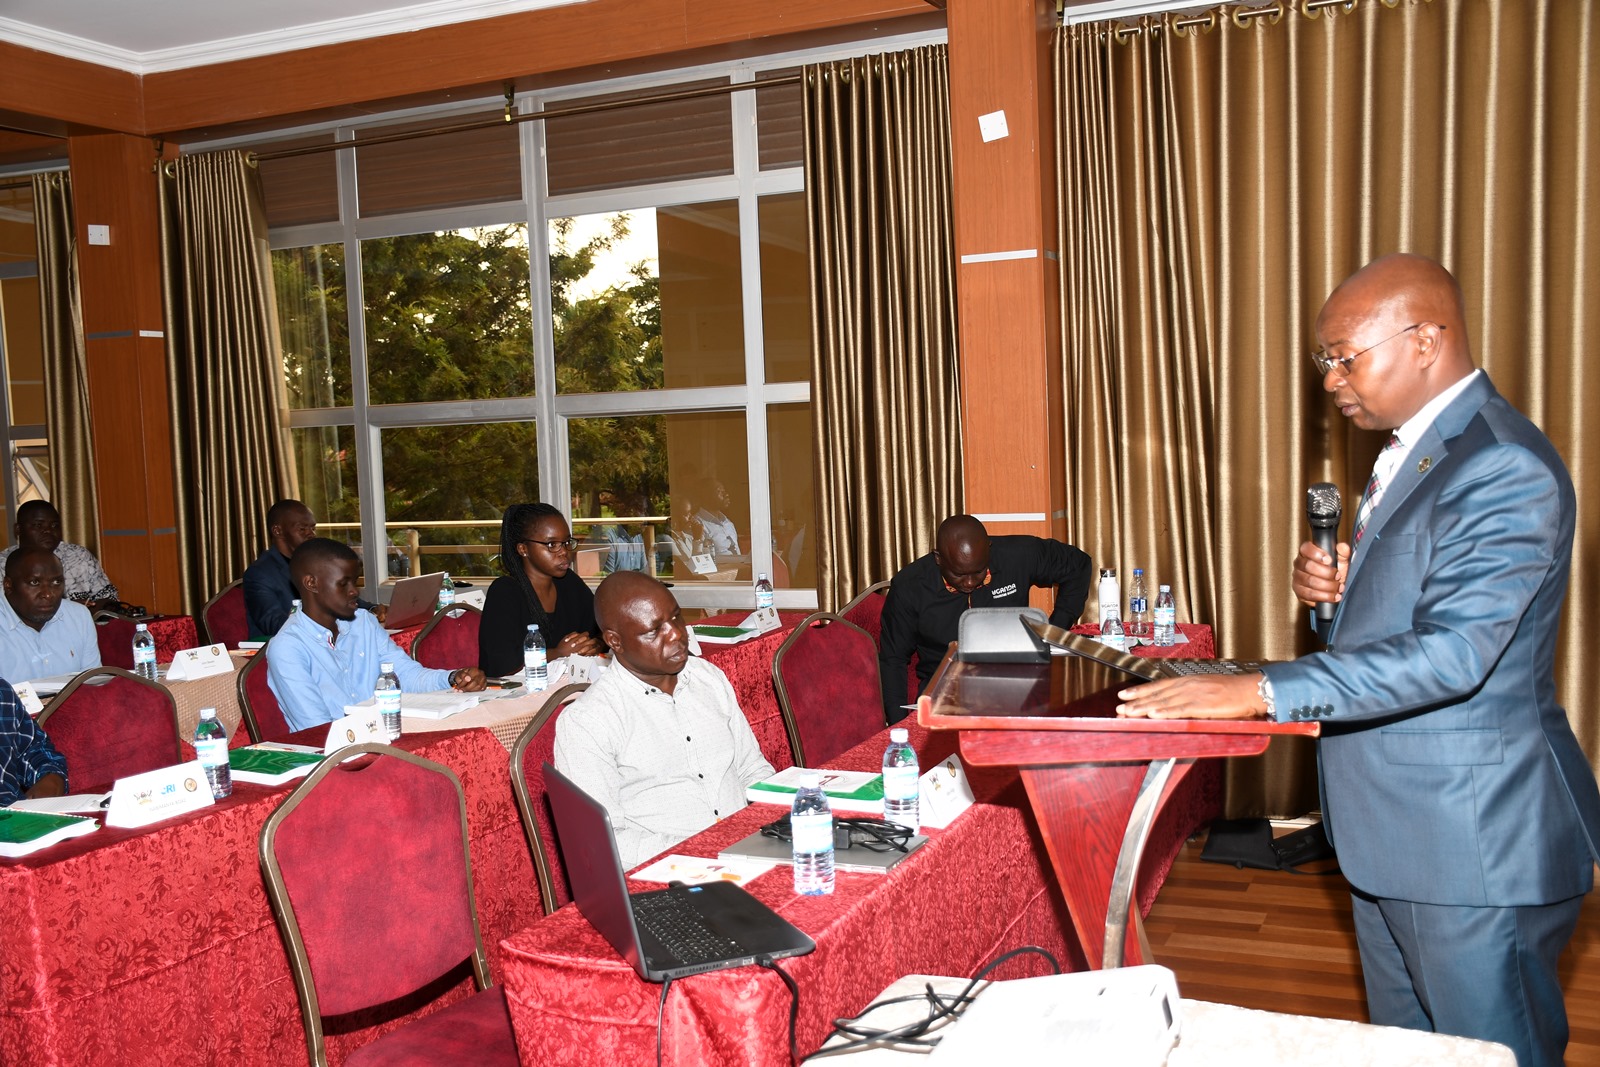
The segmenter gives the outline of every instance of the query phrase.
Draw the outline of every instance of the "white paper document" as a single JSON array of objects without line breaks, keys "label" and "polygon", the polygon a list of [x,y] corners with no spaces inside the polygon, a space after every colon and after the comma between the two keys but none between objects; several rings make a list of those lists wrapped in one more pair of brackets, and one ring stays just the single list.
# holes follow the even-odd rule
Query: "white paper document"
[{"label": "white paper document", "polygon": [[423,693],[403,693],[401,703],[402,717],[442,719],[477,706],[480,695],[471,693],[461,693],[454,689]]}]

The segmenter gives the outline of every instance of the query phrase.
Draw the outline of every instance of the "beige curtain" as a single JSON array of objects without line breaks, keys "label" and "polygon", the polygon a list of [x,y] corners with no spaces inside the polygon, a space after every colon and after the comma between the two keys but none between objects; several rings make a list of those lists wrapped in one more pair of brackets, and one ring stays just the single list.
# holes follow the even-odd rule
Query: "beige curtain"
[{"label": "beige curtain", "polygon": [[937,522],[962,510],[962,463],[950,168],[947,52],[940,46],[806,67],[805,72],[805,166],[812,273],[813,341],[812,409],[817,446],[816,479],[819,601],[824,610],[834,608],[930,549]]},{"label": "beige curtain", "polygon": [[50,454],[50,499],[62,516],[64,539],[98,552],[99,522],[77,255],[69,177],[64,173],[36,174],[32,180],[35,220],[47,426]]},{"label": "beige curtain", "polygon": [[[1062,32],[1058,100],[1062,137],[1064,363],[1076,502],[1068,537],[1099,558],[1149,562],[1174,581],[1181,615],[1215,624],[1222,655],[1288,658],[1316,647],[1288,588],[1288,565],[1305,534],[1304,486],[1330,479],[1355,502],[1382,441],[1349,427],[1330,405],[1306,356],[1320,302],[1340,279],[1377,255],[1403,249],[1436,257],[1456,272],[1466,292],[1472,348],[1499,389],[1546,430],[1567,461],[1578,489],[1579,526],[1559,671],[1563,699],[1591,759],[1600,753],[1600,714],[1585,697],[1580,619],[1600,605],[1600,570],[1588,564],[1600,539],[1600,512],[1584,504],[1600,490],[1600,378],[1585,373],[1584,342],[1600,328],[1600,217],[1587,203],[1600,174],[1600,26],[1588,0],[1367,0],[1303,13],[1297,4],[1245,19],[1232,7],[1211,12],[1204,27],[1181,27],[1192,15],[1073,27]],[[1316,804],[1309,746],[1278,743],[1265,759],[1232,763],[1229,812],[1294,813]]]},{"label": "beige curtain", "polygon": [[184,158],[165,165],[161,183],[162,245],[171,409],[176,420],[174,444],[184,611],[193,613],[212,595],[239,576],[258,551],[264,513],[276,497],[290,493],[292,476],[273,284],[260,187],[256,172],[240,152],[225,152]]}]

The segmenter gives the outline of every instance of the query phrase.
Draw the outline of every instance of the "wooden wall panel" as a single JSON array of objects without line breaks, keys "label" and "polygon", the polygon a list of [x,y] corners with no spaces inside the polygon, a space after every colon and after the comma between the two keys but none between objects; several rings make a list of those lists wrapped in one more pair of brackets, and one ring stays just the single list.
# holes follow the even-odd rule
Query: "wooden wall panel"
[{"label": "wooden wall panel", "polygon": [[[948,6],[954,203],[958,267],[957,287],[962,358],[963,426],[968,510],[976,514],[1038,514],[1039,520],[997,525],[997,532],[1063,535],[1064,465],[1058,347],[1059,269],[1055,255],[1053,119],[1049,115],[1049,40],[1054,22],[1051,0],[952,0]],[[980,133],[979,116],[1004,110],[1009,135],[985,143]]]},{"label": "wooden wall panel", "polygon": [[336,107],[462,86],[491,85],[532,75],[612,63],[781,34],[801,32],[928,12],[925,0],[807,0],[806,4],[775,5],[765,0],[592,0],[584,3],[252,59],[148,75],[144,81],[145,129],[173,131]]},{"label": "wooden wall panel", "polygon": [[[62,123],[83,128],[96,128],[136,132],[143,130],[143,110],[140,80],[137,75],[0,41],[0,112],[9,112],[7,123],[50,135],[66,134]],[[26,116],[40,120],[29,124]]]}]

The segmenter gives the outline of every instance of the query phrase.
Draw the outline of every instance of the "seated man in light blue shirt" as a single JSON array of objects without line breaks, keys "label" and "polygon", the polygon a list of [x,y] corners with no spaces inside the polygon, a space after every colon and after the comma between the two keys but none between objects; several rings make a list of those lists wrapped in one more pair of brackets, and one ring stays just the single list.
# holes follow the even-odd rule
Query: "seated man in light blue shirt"
[{"label": "seated man in light blue shirt", "polygon": [[297,731],[344,717],[345,707],[371,700],[383,661],[392,663],[404,692],[426,692],[452,688],[466,693],[484,690],[485,674],[475,666],[446,671],[423,668],[397,646],[371,613],[358,607],[357,584],[361,560],[349,546],[329,539],[313,538],[299,544],[290,561],[290,574],[302,602],[302,610],[290,616],[267,647],[269,685],[283,709],[288,725]]},{"label": "seated man in light blue shirt", "polygon": [[42,548],[23,548],[15,551],[5,560],[4,603],[0,605],[0,677],[19,682],[57,675],[73,674],[101,665],[95,625],[87,608],[66,598],[62,565],[53,552]]}]

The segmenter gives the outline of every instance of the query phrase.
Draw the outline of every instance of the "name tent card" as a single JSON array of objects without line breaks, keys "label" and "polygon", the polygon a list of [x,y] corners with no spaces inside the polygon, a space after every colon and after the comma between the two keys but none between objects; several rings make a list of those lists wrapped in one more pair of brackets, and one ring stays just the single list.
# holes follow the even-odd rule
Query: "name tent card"
[{"label": "name tent card", "polygon": [[35,717],[41,713],[44,705],[31,682],[18,682],[12,686],[23,707],[29,715]]},{"label": "name tent card", "polygon": [[713,557],[709,552],[691,555],[690,566],[693,573],[705,575],[714,574],[718,569]]},{"label": "name tent card", "polygon": [[167,670],[166,681],[190,681],[213,676],[231,673],[236,669],[224,643],[216,644],[178,651]]},{"label": "name tent card", "polygon": [[330,755],[347,746],[369,742],[388,743],[389,739],[387,729],[383,726],[382,715],[375,706],[345,706],[346,716],[330,724],[323,752]]},{"label": "name tent card", "polygon": [[137,828],[213,805],[215,800],[202,764],[197,760],[118,779],[112,791],[105,821],[108,827]]},{"label": "name tent card", "polygon": [[951,755],[920,776],[919,817],[921,826],[927,828],[945,828],[974,803],[975,799],[958,756]]}]

